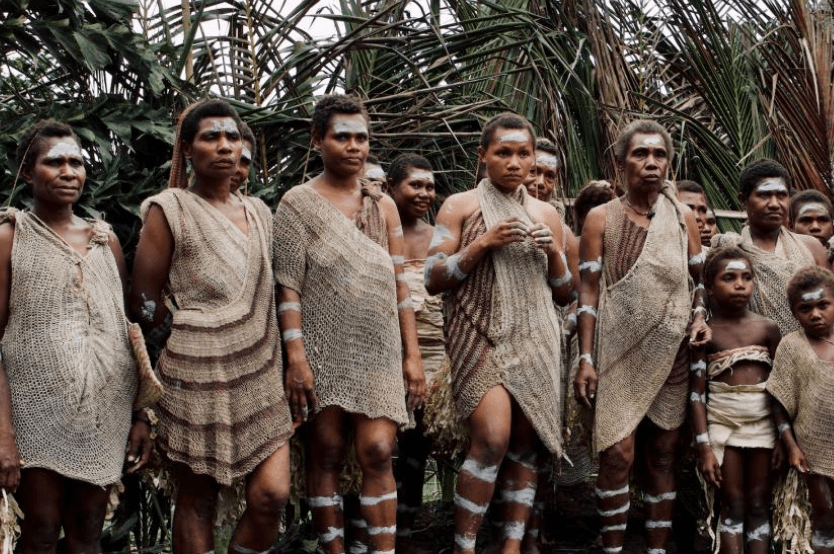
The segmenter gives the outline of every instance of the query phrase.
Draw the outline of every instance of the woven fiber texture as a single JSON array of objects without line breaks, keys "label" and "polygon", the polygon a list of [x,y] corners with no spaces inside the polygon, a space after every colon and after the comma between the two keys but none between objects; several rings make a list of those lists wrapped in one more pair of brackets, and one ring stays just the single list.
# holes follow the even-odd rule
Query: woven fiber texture
[{"label": "woven fiber texture", "polygon": [[768,252],[754,245],[750,234],[749,227],[745,226],[740,234],[730,233],[713,236],[712,247],[729,246],[737,246],[744,250],[751,259],[756,279],[756,286],[748,306],[750,310],[774,320],[783,336],[799,329],[799,325],[791,312],[785,291],[788,282],[795,272],[802,267],[816,264],[812,254],[804,245],[797,235],[783,227],[780,232],[775,251]]},{"label": "woven fiber texture", "polygon": [[[468,416],[489,388],[501,383],[519,404],[545,446],[553,453],[561,453],[560,373],[561,369],[561,326],[552,302],[552,293],[547,281],[547,259],[545,253],[528,237],[522,242],[507,245],[488,254],[463,283],[452,292],[454,306],[449,311],[449,328],[450,353],[456,400],[464,406],[463,415]],[[517,216],[527,227],[534,224],[527,212],[527,194],[522,186],[509,196],[499,192],[488,179],[483,179],[477,189],[483,223],[472,226],[472,216],[465,226],[461,248],[465,247],[480,234],[504,219]],[[472,352],[469,348],[470,343],[476,347]]]},{"label": "woven fiber texture", "polygon": [[744,360],[761,362],[765,364],[769,367],[772,366],[772,361],[767,347],[759,345],[750,345],[743,347],[716,352],[708,356],[708,361],[707,376],[711,379],[717,376],[731,368],[737,363]]},{"label": "woven fiber texture", "polygon": [[148,199],[142,205],[143,219],[151,205],[161,206],[173,235],[175,244],[167,286],[173,317],[171,334],[157,364],[157,370],[165,389],[159,405],[159,441],[170,460],[188,465],[195,473],[211,475],[219,484],[229,485],[237,478],[246,475],[284,443],[292,433],[290,413],[284,391],[280,344],[277,327],[271,265],[271,213],[259,199],[236,195],[244,205],[248,226],[247,236],[216,208],[189,190],[172,188]]},{"label": "woven fiber texture", "polygon": [[[674,198],[674,191],[667,182],[661,191],[653,208],[654,214],[638,257],[621,278],[613,282],[609,269],[603,270],[596,337],[599,378],[594,428],[595,451],[601,452],[631,434],[646,415],[662,429],[674,429],[682,424],[686,413],[688,351],[683,343],[689,321],[692,302],[693,284],[688,271],[688,237],[681,204]],[[629,254],[621,241],[625,235],[621,232],[626,217],[620,198],[606,203],[606,222],[604,234],[603,268],[615,268],[623,264],[617,259]]]},{"label": "woven fiber texture", "polygon": [[804,332],[800,330],[789,334],[782,339],[776,351],[773,369],[767,382],[767,389],[784,407],[793,422],[793,431],[799,446],[805,455],[811,472],[834,479],[834,412],[834,365],[819,359],[806,338]]},{"label": "woven fiber texture", "polygon": [[746,448],[760,448],[773,449],[776,437],[772,417],[770,397],[765,393],[765,383],[750,385],[729,385],[720,381],[709,381],[709,399],[706,407],[710,444],[719,464],[723,463],[725,447],[730,446]]},{"label": "woven fiber texture", "polygon": [[361,413],[371,418],[386,417],[401,425],[408,424],[402,368],[402,350],[398,316],[393,263],[388,252],[386,224],[378,206],[379,192],[363,184],[363,207],[357,221],[350,220],[308,184],[294,187],[284,195],[275,215],[275,280],[301,294],[302,329],[306,354],[315,378],[314,386],[319,402],[319,410],[329,406],[338,406],[350,413]]},{"label": "woven fiber texture", "polygon": [[117,482],[122,471],[134,397],[137,391],[137,369],[128,340],[122,284],[113,254],[108,244],[110,226],[100,220],[89,220],[93,230],[88,252],[82,256],[31,213],[7,209],[0,212],[0,222],[11,221],[15,226],[11,265],[12,275],[8,323],[2,345],[12,399],[12,412],[18,448],[26,468],[47,468],[67,477],[103,486]]}]

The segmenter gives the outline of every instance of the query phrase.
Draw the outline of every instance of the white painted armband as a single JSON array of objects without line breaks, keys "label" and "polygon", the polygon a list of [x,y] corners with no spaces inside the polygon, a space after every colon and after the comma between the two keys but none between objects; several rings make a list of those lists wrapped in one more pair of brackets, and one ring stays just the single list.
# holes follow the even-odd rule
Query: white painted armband
[{"label": "white painted armband", "polygon": [[575,313],[577,317],[584,313],[588,314],[597,319],[598,314],[596,308],[590,305],[583,305],[579,306]]},{"label": "white painted armband", "polygon": [[698,402],[704,404],[706,403],[706,398],[705,394],[698,394],[698,393],[694,391],[690,393],[690,402]]},{"label": "white painted armband", "polygon": [[595,368],[594,364],[593,356],[589,353],[583,353],[579,358],[579,362],[584,361],[589,365]]},{"label": "white painted armband", "polygon": [[690,370],[697,375],[699,375],[704,372],[705,372],[707,368],[707,363],[703,360],[699,360],[690,364]]},{"label": "white painted armband", "polygon": [[279,315],[285,312],[290,311],[301,312],[301,306],[299,302],[294,302],[288,301],[290,302],[281,302],[278,306],[277,312]]},{"label": "white painted armband", "polygon": [[294,340],[303,338],[302,330],[298,329],[286,329],[282,334],[283,342],[287,343]]},{"label": "white painted armband", "polygon": [[404,265],[405,261],[405,257],[401,255],[394,255],[396,256],[391,256],[391,259],[394,265]]},{"label": "white painted armband", "polygon": [[697,435],[696,434],[695,440],[696,444],[709,444],[709,438],[708,433],[701,433]]},{"label": "white painted armband", "polygon": [[786,432],[790,430],[791,428],[790,424],[786,422],[783,422],[779,424],[777,428],[779,437],[781,438],[784,434]]},{"label": "white painted armband", "polygon": [[468,273],[464,272],[459,266],[460,258],[460,254],[455,254],[446,259],[446,278],[449,279],[453,278],[459,281],[465,280],[468,276]]},{"label": "white painted armband", "polygon": [[402,310],[413,309],[413,304],[412,300],[410,297],[406,298],[397,304],[397,308],[398,310]]},{"label": "white painted armband", "polygon": [[559,288],[571,283],[572,276],[569,270],[566,270],[564,274],[560,277],[556,277],[549,279],[549,283],[552,288]]},{"label": "white painted armband", "polygon": [[702,252],[694,255],[689,258],[688,263],[689,266],[695,266],[703,264],[705,260],[705,254]]},{"label": "white painted armband", "polygon": [[600,272],[602,269],[602,259],[601,257],[595,260],[586,261],[582,261],[579,265],[579,269],[580,273],[584,271],[596,272]]}]

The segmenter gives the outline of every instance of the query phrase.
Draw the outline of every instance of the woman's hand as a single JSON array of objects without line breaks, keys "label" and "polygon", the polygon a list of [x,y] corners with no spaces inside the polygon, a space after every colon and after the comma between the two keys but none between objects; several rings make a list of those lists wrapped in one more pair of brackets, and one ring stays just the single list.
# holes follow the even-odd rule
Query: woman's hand
[{"label": "woman's hand", "polygon": [[9,492],[15,492],[20,482],[21,470],[22,463],[13,433],[0,435],[0,487]]},{"label": "woman's hand", "polygon": [[714,453],[710,447],[708,445],[700,452],[699,468],[707,482],[715,488],[721,488],[722,477],[720,465]]},{"label": "woman's hand", "polygon": [[575,397],[579,403],[588,408],[592,408],[594,403],[597,390],[598,379],[598,375],[594,367],[586,360],[580,359],[578,372],[574,380],[574,387]]},{"label": "woman's hand", "polygon": [[289,363],[287,368],[285,380],[285,387],[295,428],[299,426],[308,419],[309,411],[317,408],[318,400],[314,390],[314,375],[305,356],[302,360]]},{"label": "woman's hand", "polygon": [[406,357],[403,362],[403,375],[406,392],[407,406],[409,411],[413,411],[421,408],[425,406],[427,395],[427,386],[421,358],[411,357]]},{"label": "woman's hand", "polygon": [[129,434],[127,451],[125,459],[128,466],[127,473],[131,474],[136,472],[146,465],[151,455],[153,444],[151,437],[151,429],[150,422],[144,419],[136,419],[133,423]]}]

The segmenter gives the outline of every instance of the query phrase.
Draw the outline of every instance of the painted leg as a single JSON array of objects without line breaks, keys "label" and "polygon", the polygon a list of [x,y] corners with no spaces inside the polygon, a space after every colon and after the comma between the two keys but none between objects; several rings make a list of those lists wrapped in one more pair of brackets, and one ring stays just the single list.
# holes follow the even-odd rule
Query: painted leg
[{"label": "painted leg", "polygon": [[500,464],[506,453],[509,443],[511,424],[511,397],[503,387],[497,386],[487,392],[469,418],[470,434],[470,449],[458,476],[457,488],[454,499],[455,507],[455,518],[454,554],[473,554],[475,550],[476,537],[493,494]]},{"label": "painted leg", "polygon": [[385,418],[370,419],[365,416],[353,414],[352,418],[354,423],[356,452],[358,461],[363,473],[362,492],[360,498],[361,515],[368,525],[367,529],[369,545],[369,551],[373,554],[394,554],[396,537],[397,495],[392,463],[397,426],[392,420]]},{"label": "painted leg", "polygon": [[720,554],[742,554],[744,550],[744,517],[745,513],[744,476],[744,456],[742,450],[734,447],[726,447],[722,467],[722,486],[720,491],[722,502],[722,508],[718,528],[720,535]]},{"label": "painted leg", "polygon": [[772,481],[770,465],[773,450],[756,448],[757,449],[745,449],[744,453],[746,461],[746,482],[745,539],[748,554],[768,554],[770,550],[771,535],[770,512]]},{"label": "painted leg", "polygon": [[805,479],[808,486],[811,509],[812,535],[811,544],[816,554],[834,554],[834,481],[821,475],[813,474],[806,474]]},{"label": "painted leg", "polygon": [[675,471],[679,437],[678,429],[669,431],[661,429],[648,421],[644,454],[646,461],[647,477],[645,487],[645,499],[647,554],[665,554],[672,534],[672,525],[676,496],[676,476]]},{"label": "painted leg", "polygon": [[344,438],[346,418],[344,411],[336,407],[328,407],[317,414],[311,423],[310,440],[308,452],[307,483],[308,504],[312,511],[314,527],[319,537],[320,547],[328,554],[345,554],[343,502],[340,487],[340,473],[346,445]]},{"label": "painted leg", "polygon": [[395,472],[398,494],[397,517],[397,530],[396,549],[399,554],[409,554],[415,551],[411,539],[414,523],[420,511],[421,506],[426,464],[429,452],[429,441],[425,438],[421,413],[416,413],[418,423],[417,428],[403,432],[399,438],[399,455],[396,461]]},{"label": "painted leg", "polygon": [[600,455],[600,467],[595,491],[598,511],[600,517],[603,551],[607,554],[617,554],[622,551],[630,506],[629,485],[628,480],[634,457],[634,433],[604,451]]}]

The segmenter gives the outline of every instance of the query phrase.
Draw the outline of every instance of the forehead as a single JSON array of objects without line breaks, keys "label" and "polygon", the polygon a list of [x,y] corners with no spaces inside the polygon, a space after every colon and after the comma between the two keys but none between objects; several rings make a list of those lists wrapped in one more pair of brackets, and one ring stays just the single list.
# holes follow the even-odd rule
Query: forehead
[{"label": "forehead", "polygon": [[704,195],[702,194],[689,191],[679,191],[679,199],[683,204],[690,205],[701,204],[706,205],[706,200]]},{"label": "forehead", "polygon": [[213,131],[235,132],[235,133],[239,132],[237,124],[233,118],[228,116],[211,116],[200,119],[198,127],[198,133]]},{"label": "forehead", "polygon": [[808,202],[800,205],[796,211],[799,217],[807,217],[820,218],[818,217],[830,218],[830,214],[825,206],[817,202]]},{"label": "forehead", "polygon": [[631,138],[629,145],[629,151],[638,148],[659,148],[666,149],[666,145],[662,135],[655,133],[635,133]]},{"label": "forehead", "polygon": [[748,262],[744,259],[740,258],[728,258],[721,261],[719,266],[719,270],[724,272],[728,271],[737,270],[745,271],[750,269]]},{"label": "forehead", "polygon": [[76,140],[70,136],[65,137],[47,137],[39,141],[38,156],[55,158],[67,156],[72,157],[82,157],[80,148]]},{"label": "forehead", "polygon": [[494,146],[498,147],[507,146],[534,146],[533,141],[533,136],[527,128],[517,129],[498,126],[495,130],[492,135],[489,146]]},{"label": "forehead", "polygon": [[331,116],[328,122],[328,130],[338,133],[368,133],[368,123],[364,116],[360,113],[351,114],[337,113]]},{"label": "forehead", "polygon": [[782,177],[775,176],[773,177],[764,177],[757,182],[753,189],[753,193],[766,194],[787,194],[788,191],[786,183]]},{"label": "forehead", "polygon": [[536,155],[536,164],[538,167],[542,167],[549,170],[557,170],[559,166],[559,158],[551,153],[542,151],[538,151]]}]

